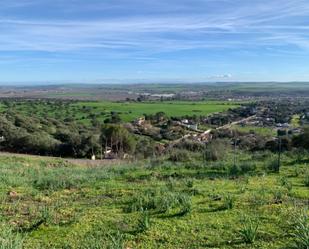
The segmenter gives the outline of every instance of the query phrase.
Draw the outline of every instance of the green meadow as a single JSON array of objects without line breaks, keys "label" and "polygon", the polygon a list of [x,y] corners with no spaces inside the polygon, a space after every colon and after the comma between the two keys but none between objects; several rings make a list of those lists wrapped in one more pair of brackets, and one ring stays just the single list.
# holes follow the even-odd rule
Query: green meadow
[{"label": "green meadow", "polygon": [[75,165],[59,159],[32,157],[0,157],[0,228],[0,248],[28,249],[47,248],[110,248],[114,249],[127,248],[163,249],[236,248],[248,249],[253,248],[267,249],[308,248],[308,217],[309,175],[306,157],[299,158],[292,154],[284,154],[282,158],[283,164],[279,173],[272,173],[272,162],[277,159],[275,154],[261,152],[250,155],[243,153],[237,155],[237,166],[233,165],[233,155],[229,154],[222,162],[206,162],[194,159],[173,163],[166,158],[135,162],[123,162],[122,166],[95,166],[90,167]]},{"label": "green meadow", "polygon": [[262,127],[250,125],[243,126],[239,125],[235,125],[231,128],[234,130],[236,130],[242,132],[249,133],[253,133],[264,136],[271,137],[276,136],[277,134],[277,130],[271,127]]},{"label": "green meadow", "polygon": [[214,102],[210,101],[200,102],[170,101],[160,102],[144,102],[140,103],[132,102],[126,102],[122,103],[101,101],[103,102],[80,102],[76,105],[80,106],[95,107],[99,111],[112,112],[110,111],[118,112],[122,118],[126,121],[131,121],[145,114],[154,114],[157,112],[163,112],[170,116],[176,117],[180,116],[191,115],[208,115],[212,113],[225,111],[230,108],[234,108],[238,105],[234,103],[224,102]]},{"label": "green meadow", "polygon": [[94,101],[63,103],[60,104],[52,101],[38,101],[34,102],[28,101],[22,101],[11,107],[12,109],[23,113],[29,115],[41,116],[42,117],[46,116],[59,119],[71,118],[77,121],[85,123],[89,123],[92,117],[96,117],[99,121],[103,121],[111,115],[111,112],[115,112],[119,114],[123,121],[129,122],[145,114],[154,114],[158,112],[163,112],[170,116],[175,117],[189,115],[208,115],[212,113],[225,111],[231,108],[239,107],[239,103],[227,102],[206,101],[194,102],[179,101],[149,102],[120,102],[98,101]]}]

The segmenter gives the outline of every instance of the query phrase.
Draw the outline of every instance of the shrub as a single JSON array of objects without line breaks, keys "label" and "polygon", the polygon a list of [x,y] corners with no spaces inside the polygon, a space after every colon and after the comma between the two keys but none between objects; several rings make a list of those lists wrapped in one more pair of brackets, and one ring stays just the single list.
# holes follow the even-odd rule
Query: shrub
[{"label": "shrub", "polygon": [[241,230],[239,231],[240,235],[244,242],[250,244],[254,243],[255,240],[257,236],[258,228],[258,224],[254,223],[251,218],[246,218],[244,222],[243,223]]},{"label": "shrub", "polygon": [[237,176],[241,174],[241,167],[240,169],[239,165],[236,164],[236,165],[231,166],[229,169],[229,175],[232,176]]},{"label": "shrub", "polygon": [[175,151],[175,149],[170,153],[169,160],[170,160],[174,162],[183,162],[190,161],[191,159],[191,157],[189,152],[185,150],[176,149]]},{"label": "shrub", "polygon": [[204,155],[205,160],[210,161],[217,161],[223,159],[227,152],[228,144],[225,140],[214,140],[214,141],[207,145]]},{"label": "shrub", "polygon": [[253,162],[242,162],[239,164],[240,170],[241,168],[241,173],[244,174],[246,173],[255,171],[257,167],[255,163]]},{"label": "shrub", "polygon": [[265,151],[259,151],[253,152],[252,157],[252,159],[258,161],[262,161],[271,157],[272,155],[273,154],[269,151],[267,150]]},{"label": "shrub", "polygon": [[202,151],[204,150],[205,146],[203,143],[196,141],[185,139],[175,145],[175,147],[179,149],[183,149],[188,150],[193,152]]},{"label": "shrub", "polygon": [[247,162],[241,162],[237,164],[230,167],[229,170],[229,175],[232,176],[236,176],[243,175],[249,172],[251,172],[256,170],[256,165],[255,163]]},{"label": "shrub", "polygon": [[266,169],[272,172],[279,172],[279,166],[278,161],[277,159],[273,159],[269,161],[268,161],[266,165]]}]

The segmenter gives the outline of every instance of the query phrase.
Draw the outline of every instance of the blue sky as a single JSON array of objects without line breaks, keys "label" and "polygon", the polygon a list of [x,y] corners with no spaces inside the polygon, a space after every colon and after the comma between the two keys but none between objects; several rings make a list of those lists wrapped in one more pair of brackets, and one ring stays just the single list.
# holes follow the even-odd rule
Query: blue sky
[{"label": "blue sky", "polygon": [[304,0],[0,0],[0,83],[19,82],[54,82],[83,83],[172,82],[241,81],[309,81],[309,0]]}]

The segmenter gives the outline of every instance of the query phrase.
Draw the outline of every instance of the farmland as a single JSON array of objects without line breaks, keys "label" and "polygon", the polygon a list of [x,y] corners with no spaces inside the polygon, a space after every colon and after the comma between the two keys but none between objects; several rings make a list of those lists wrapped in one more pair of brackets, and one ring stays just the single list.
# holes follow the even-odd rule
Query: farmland
[{"label": "farmland", "polygon": [[258,97],[295,96],[307,96],[309,89],[309,82],[240,82],[236,83],[230,82],[222,82],[220,83],[202,83],[180,84],[90,84],[69,84],[49,85],[43,86],[39,85],[33,86],[9,86],[0,88],[0,98],[24,98],[39,99],[43,98],[69,100],[94,101],[92,100],[100,101],[104,100],[113,101],[125,101],[127,98],[135,100],[142,96],[152,100],[159,100],[158,95],[165,94],[171,94],[172,98],[179,100],[193,100],[218,99],[222,100],[233,99],[250,99]]},{"label": "farmland", "polygon": [[225,111],[230,108],[234,108],[238,106],[237,103],[221,102],[195,102],[173,101],[167,102],[156,102],[134,103],[124,103],[102,102],[82,102],[78,103],[78,106],[84,106],[93,107],[97,109],[98,111],[102,110],[106,112],[110,112],[112,111],[120,113],[120,116],[126,121],[131,121],[145,114],[154,114],[157,112],[162,112],[166,113],[169,117],[173,116],[176,117],[195,114],[198,115],[207,115],[216,112],[220,112]]},{"label": "farmland", "polygon": [[293,155],[287,154],[283,155],[283,165],[279,173],[272,173],[270,163],[276,156],[268,153],[250,154],[240,153],[237,163],[242,169],[236,170],[233,166],[233,157],[230,153],[221,162],[204,162],[194,155],[193,160],[174,163],[164,159],[134,162],[123,162],[123,166],[115,166],[90,168],[69,163],[61,159],[5,156],[1,157],[0,171],[2,178],[0,187],[1,233],[2,245],[14,244],[14,248],[34,249],[39,248],[185,248],[300,248],[306,247],[296,247],[299,240],[305,236],[305,230],[296,232],[296,227],[308,221],[302,219],[309,195],[308,182],[309,173],[304,160],[297,161]]},{"label": "farmland", "polygon": [[98,120],[103,121],[111,115],[111,112],[115,112],[119,114],[122,119],[127,122],[131,121],[144,115],[145,114],[154,114],[158,112],[163,112],[170,116],[179,117],[177,116],[194,115],[208,115],[215,112],[221,112],[239,106],[239,104],[230,102],[204,101],[197,102],[183,101],[170,101],[160,102],[152,101],[139,103],[135,102],[121,102],[99,101],[94,101],[82,102],[78,101],[70,102],[64,102],[60,105],[56,106],[51,100],[49,103],[36,101],[34,102],[22,101],[15,104],[11,107],[14,110],[19,111],[25,114],[29,114],[39,116],[46,116],[64,119],[70,117],[74,118],[75,121],[80,121],[84,123],[89,123],[90,119],[90,116],[95,116]]}]

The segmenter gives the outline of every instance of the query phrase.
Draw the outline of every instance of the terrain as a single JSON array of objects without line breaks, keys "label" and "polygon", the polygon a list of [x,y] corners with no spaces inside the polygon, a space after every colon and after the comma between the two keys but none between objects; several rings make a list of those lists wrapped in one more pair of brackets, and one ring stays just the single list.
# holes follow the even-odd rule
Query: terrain
[{"label": "terrain", "polygon": [[177,84],[127,85],[99,85],[41,86],[4,88],[0,90],[0,240],[0,248],[11,249],[61,248],[92,249],[105,248],[114,249],[189,248],[193,249],[214,248],[309,249],[309,221],[308,217],[309,195],[309,101],[306,95],[307,83],[288,84],[266,83],[261,84],[227,83],[221,85],[213,83],[188,85]]},{"label": "terrain", "polygon": [[[250,155],[241,153],[237,157],[238,170],[232,167],[233,156],[230,154],[226,159],[219,162],[203,162],[199,160],[175,163],[154,159],[149,161],[123,162],[122,166],[88,167],[75,165],[59,159],[49,159],[7,156],[1,156],[1,227],[2,248],[222,248],[304,248],[298,240],[307,239],[308,225],[305,210],[308,204],[308,171],[305,160],[299,160],[291,154],[285,154],[279,174],[271,171],[271,163],[275,156],[268,153],[258,153]],[[301,230],[297,230],[299,226],[307,226]]]},{"label": "terrain", "polygon": [[140,97],[155,100],[162,98],[184,100],[204,100],[215,99],[226,100],[230,98],[241,99],[246,99],[272,97],[278,97],[299,96],[306,97],[309,93],[309,82],[224,82],[202,83],[192,83],[188,84],[164,83],[132,84],[66,84],[48,85],[44,84],[11,86],[4,86],[0,87],[0,98],[33,98],[40,99],[40,98],[84,100],[102,100],[119,101],[130,99],[136,100]]},{"label": "terrain", "polygon": [[48,117],[62,119],[71,118],[75,121],[79,121],[89,124],[93,117],[102,122],[107,118],[111,116],[111,113],[118,113],[122,119],[127,122],[130,122],[146,114],[154,114],[158,112],[163,112],[170,117],[178,117],[195,114],[198,115],[206,115],[217,112],[222,112],[235,107],[239,106],[240,103],[224,101],[194,101],[190,102],[184,101],[157,101],[135,102],[124,101],[120,102],[104,101],[72,101],[60,102],[56,100],[44,101],[24,101],[20,100],[7,107],[2,106],[3,111],[10,109],[27,115],[31,115],[39,117]]}]

